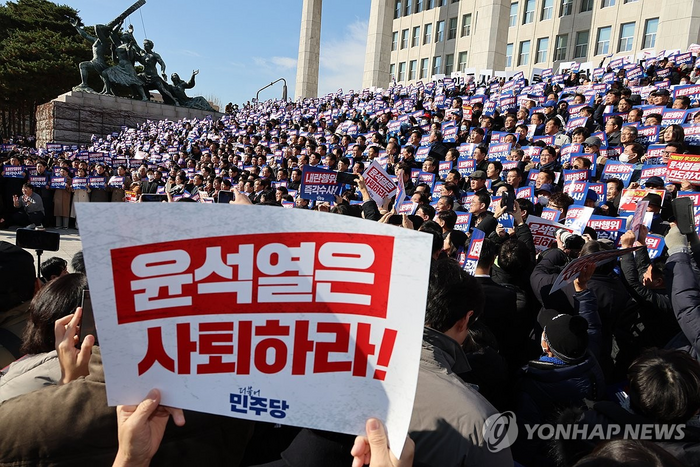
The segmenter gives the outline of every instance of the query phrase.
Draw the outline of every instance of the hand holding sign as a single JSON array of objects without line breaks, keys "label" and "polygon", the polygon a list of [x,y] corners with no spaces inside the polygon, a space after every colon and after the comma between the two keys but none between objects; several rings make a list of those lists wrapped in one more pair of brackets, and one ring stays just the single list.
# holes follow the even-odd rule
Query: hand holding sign
[{"label": "hand holding sign", "polygon": [[353,457],[352,467],[361,467],[366,464],[372,467],[409,467],[413,465],[415,446],[414,442],[407,436],[405,442],[401,459],[397,459],[389,450],[387,437],[385,428],[379,420],[372,418],[366,421],[366,430],[367,436],[357,436],[354,443],[351,453]]},{"label": "hand holding sign", "polygon": [[156,389],[152,389],[141,403],[137,406],[132,405],[128,406],[123,405],[117,406],[117,415],[119,447],[114,466],[141,465],[148,465],[160,446],[168,420],[172,414],[174,423],[178,426],[183,426],[185,422],[183,410],[160,406],[161,393]]}]

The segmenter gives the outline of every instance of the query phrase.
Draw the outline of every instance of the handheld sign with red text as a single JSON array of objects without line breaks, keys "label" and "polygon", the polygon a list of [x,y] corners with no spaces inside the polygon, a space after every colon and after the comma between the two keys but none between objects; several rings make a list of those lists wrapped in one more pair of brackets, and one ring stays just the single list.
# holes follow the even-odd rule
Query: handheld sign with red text
[{"label": "handheld sign with red text", "polygon": [[476,228],[472,232],[471,240],[470,241],[465,263],[464,263],[463,267],[469,274],[474,275],[480,256],[481,249],[486,233]]},{"label": "handheld sign with red text", "polygon": [[527,223],[533,235],[533,242],[536,249],[539,252],[547,250],[552,244],[556,245],[556,239],[555,232],[559,229],[563,229],[570,232],[572,230],[559,223],[531,215],[529,215],[527,219]]},{"label": "handheld sign with red text", "polygon": [[375,161],[364,171],[363,175],[368,191],[375,202],[380,206],[386,198],[393,197],[396,193],[397,186],[392,179],[382,167]]},{"label": "handheld sign with red text", "polygon": [[[181,203],[165,204],[76,203],[90,288],[102,292],[93,296],[93,306],[104,365],[109,405],[138,403],[151,388],[160,388],[164,405],[246,419],[348,433],[361,433],[368,416],[385,420],[392,446],[402,446],[411,416],[420,356],[432,238],[419,232],[361,220],[294,209],[279,209],[272,217],[265,207],[217,204]],[[129,219],[162,218],[158,228],[131,229]],[[195,228],[179,229],[181,218],[199,218]],[[357,394],[362,394],[362,404],[357,403]]]},{"label": "handheld sign with red text", "polygon": [[688,181],[694,185],[700,185],[700,156],[696,155],[680,154],[671,154],[668,164],[667,179],[668,182],[676,183],[680,183],[684,181]]},{"label": "handheld sign with red text", "polygon": [[316,201],[334,201],[336,195],[340,195],[342,187],[338,180],[338,173],[330,170],[304,165],[302,168],[302,180],[300,188],[300,198]]}]

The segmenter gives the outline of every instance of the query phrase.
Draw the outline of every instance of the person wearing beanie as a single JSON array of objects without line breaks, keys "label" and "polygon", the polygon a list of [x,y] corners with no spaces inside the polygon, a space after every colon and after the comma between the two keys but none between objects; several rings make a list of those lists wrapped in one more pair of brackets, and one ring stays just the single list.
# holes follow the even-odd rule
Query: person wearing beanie
[{"label": "person wearing beanie", "polygon": [[[531,425],[545,423],[560,410],[571,407],[585,407],[584,399],[599,400],[604,396],[605,382],[602,369],[592,351],[598,346],[601,325],[597,310],[596,296],[586,286],[595,269],[591,264],[574,282],[576,293],[574,298],[578,303],[578,315],[563,314],[553,309],[542,310],[539,320],[544,329],[541,340],[543,355],[527,364],[518,375],[515,388],[515,412],[519,428],[525,430],[524,424]],[[546,459],[548,447],[543,441],[529,440],[525,437],[519,437],[513,447],[513,454],[516,461],[524,465],[547,465]]]}]

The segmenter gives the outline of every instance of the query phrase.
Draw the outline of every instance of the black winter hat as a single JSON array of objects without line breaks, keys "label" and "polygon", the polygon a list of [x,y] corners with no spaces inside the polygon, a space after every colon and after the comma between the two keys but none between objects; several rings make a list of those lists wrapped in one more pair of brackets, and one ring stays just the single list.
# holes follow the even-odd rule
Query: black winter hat
[{"label": "black winter hat", "polygon": [[567,363],[571,363],[581,359],[585,355],[588,345],[588,332],[587,334],[588,323],[585,318],[577,315],[558,314],[549,321],[544,328],[545,340],[549,346],[550,351],[558,358]]}]

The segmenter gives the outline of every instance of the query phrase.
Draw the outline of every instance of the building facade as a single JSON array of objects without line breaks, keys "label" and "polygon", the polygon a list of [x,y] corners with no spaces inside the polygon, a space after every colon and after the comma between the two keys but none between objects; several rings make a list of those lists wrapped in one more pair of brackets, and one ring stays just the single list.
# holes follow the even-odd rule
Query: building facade
[{"label": "building facade", "polygon": [[[654,55],[663,50],[686,50],[689,44],[700,42],[700,1],[693,0],[388,0],[393,16],[391,29],[389,75],[394,77],[398,83],[409,84],[418,80],[428,80],[435,75],[450,75],[454,72],[470,72],[479,75],[482,70],[490,76],[503,71],[523,71],[526,77],[532,76],[533,71],[553,67],[556,72],[560,65],[573,60],[587,65],[583,68],[597,67],[606,56],[631,56],[634,60],[645,54]],[[390,82],[376,82],[362,84],[386,87]]]}]

